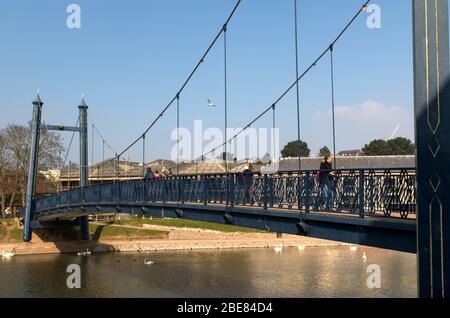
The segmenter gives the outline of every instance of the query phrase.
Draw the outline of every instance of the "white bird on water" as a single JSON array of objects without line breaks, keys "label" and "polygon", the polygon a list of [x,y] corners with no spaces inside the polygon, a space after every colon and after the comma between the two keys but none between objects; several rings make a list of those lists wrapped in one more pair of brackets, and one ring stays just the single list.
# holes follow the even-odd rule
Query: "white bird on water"
[{"label": "white bird on water", "polygon": [[299,245],[298,247],[299,251],[301,251],[305,250],[305,245]]},{"label": "white bird on water", "polygon": [[147,261],[147,258],[145,258],[144,263],[146,265],[151,265],[156,264],[152,261]]},{"label": "white bird on water", "polygon": [[282,253],[283,249],[283,246],[281,245],[274,248],[274,249],[276,253]]},{"label": "white bird on water", "polygon": [[85,250],[87,251],[83,251],[77,252],[77,256],[89,256],[93,253],[88,249]]},{"label": "white bird on water", "polygon": [[365,252],[364,251],[362,258],[365,262],[367,260],[367,256]]},{"label": "white bird on water", "polygon": [[207,99],[208,103],[208,106],[211,107],[216,107],[216,105],[209,99]]},{"label": "white bird on water", "polygon": [[15,254],[14,252],[10,251],[2,251],[1,255],[2,255],[3,258],[10,258],[14,256]]},{"label": "white bird on water", "polygon": [[357,246],[352,245],[351,244],[349,248],[351,252],[356,252],[358,248]]}]

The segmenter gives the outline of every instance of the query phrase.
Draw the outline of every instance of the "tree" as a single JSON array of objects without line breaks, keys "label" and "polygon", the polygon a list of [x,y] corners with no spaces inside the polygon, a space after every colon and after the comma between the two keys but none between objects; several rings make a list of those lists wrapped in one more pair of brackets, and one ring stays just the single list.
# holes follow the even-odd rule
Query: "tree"
[{"label": "tree", "polygon": [[322,157],[323,157],[328,154],[331,153],[330,149],[326,146],[325,146],[321,148],[319,152],[319,156]]},{"label": "tree", "polygon": [[364,146],[362,150],[366,156],[372,156],[391,155],[391,150],[386,140],[377,139],[379,140],[374,140]]},{"label": "tree", "polygon": [[[24,207],[25,201],[27,177],[29,166],[31,126],[9,125],[6,128],[0,131],[0,190],[1,204],[2,212],[8,205],[11,209],[19,197],[20,199],[20,205]],[[60,154],[63,150],[62,142],[60,135],[50,131],[42,130],[40,135],[39,164],[38,170],[48,170],[57,168],[60,160]],[[9,200],[8,204],[5,202]]]},{"label": "tree", "polygon": [[370,156],[396,155],[413,155],[415,152],[415,147],[413,143],[409,139],[400,137],[387,141],[383,140],[374,140],[368,144],[365,145],[363,149],[362,149],[365,155]]},{"label": "tree", "polygon": [[292,157],[298,157],[300,152],[300,157],[309,157],[310,155],[310,148],[309,150],[308,145],[306,142],[299,140],[295,140],[297,141],[292,141],[285,145],[282,151],[281,152],[283,158]]},{"label": "tree", "polygon": [[6,208],[7,180],[8,172],[10,170],[10,162],[8,154],[6,147],[6,142],[4,130],[1,130],[0,133],[0,211],[3,217],[5,216],[3,214]]},{"label": "tree", "polygon": [[406,138],[402,137],[399,137],[388,141],[388,144],[391,149],[393,155],[414,155],[415,153],[415,144],[410,140]]}]

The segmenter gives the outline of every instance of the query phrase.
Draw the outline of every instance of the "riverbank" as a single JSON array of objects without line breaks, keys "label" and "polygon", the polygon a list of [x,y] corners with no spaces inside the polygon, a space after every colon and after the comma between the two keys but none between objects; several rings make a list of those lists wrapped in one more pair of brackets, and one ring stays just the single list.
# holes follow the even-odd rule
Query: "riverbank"
[{"label": "riverbank", "polygon": [[[94,253],[123,252],[175,251],[186,250],[246,249],[253,248],[298,247],[339,246],[341,243],[290,235],[284,235],[280,237],[275,233],[252,231],[244,232],[232,231],[228,232],[192,227],[181,227],[150,224],[126,225],[96,223],[92,224],[94,229],[107,228],[109,233],[127,233],[127,237],[120,236],[109,238],[107,236],[101,237],[97,240],[85,241],[43,241],[35,234],[31,243],[15,242],[8,242],[0,243],[0,251],[11,251],[16,255],[54,254],[65,253],[74,253],[88,249]],[[146,231],[153,234],[152,238],[132,237],[128,235],[138,231]]]}]

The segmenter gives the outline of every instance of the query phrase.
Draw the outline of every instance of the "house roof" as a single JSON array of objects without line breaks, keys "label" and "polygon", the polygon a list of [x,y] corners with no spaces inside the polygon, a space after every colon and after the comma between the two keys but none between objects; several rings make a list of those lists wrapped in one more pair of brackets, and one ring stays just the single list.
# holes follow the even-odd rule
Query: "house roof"
[{"label": "house roof", "polygon": [[[380,169],[411,168],[415,168],[415,156],[350,156],[346,157],[336,157],[336,169]],[[266,167],[261,170],[262,172],[273,171],[283,172],[298,171],[298,158],[290,158],[286,159],[280,160],[275,167],[273,166]],[[309,158],[301,158],[301,166],[302,170],[314,170],[319,168],[323,159],[320,157],[313,157]]]},{"label": "house roof", "polygon": [[[142,178],[142,163],[123,161],[124,160],[117,161],[109,159],[89,167],[89,178],[94,179],[98,178],[109,179],[113,179],[118,177],[137,178]],[[79,169],[81,168],[76,164],[66,165],[62,170],[60,179],[64,181],[68,179],[78,179],[80,173]],[[150,167],[155,171],[157,170],[162,171],[163,167],[167,169],[175,167],[175,162],[168,160],[156,160],[144,166],[145,168]]]}]

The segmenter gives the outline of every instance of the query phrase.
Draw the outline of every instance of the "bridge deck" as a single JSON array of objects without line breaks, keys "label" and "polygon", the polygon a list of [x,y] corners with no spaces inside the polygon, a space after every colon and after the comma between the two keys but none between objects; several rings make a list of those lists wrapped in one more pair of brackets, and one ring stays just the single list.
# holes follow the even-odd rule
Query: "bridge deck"
[{"label": "bridge deck", "polygon": [[[164,217],[183,218],[218,223],[229,223],[234,225],[291,234],[303,235],[311,237],[391,249],[415,253],[416,249],[415,235],[416,231],[416,221],[412,219],[404,219],[393,217],[387,217],[382,214],[377,214],[362,218],[356,214],[345,211],[339,213],[331,212],[300,212],[294,209],[270,208],[266,210],[261,207],[249,206],[239,206],[229,207],[227,214],[225,204],[203,203],[188,203],[178,204],[174,202],[116,202],[103,204],[82,204],[78,203],[58,206],[54,211],[41,212],[37,217],[34,226],[57,220],[65,220],[93,214],[117,213],[140,214],[156,217]],[[302,228],[299,224],[304,224]]]}]

